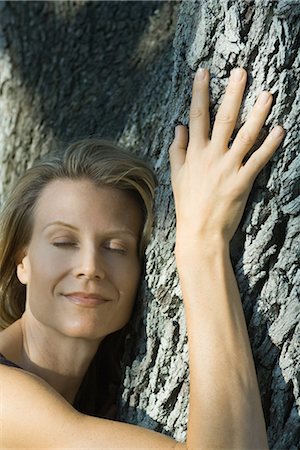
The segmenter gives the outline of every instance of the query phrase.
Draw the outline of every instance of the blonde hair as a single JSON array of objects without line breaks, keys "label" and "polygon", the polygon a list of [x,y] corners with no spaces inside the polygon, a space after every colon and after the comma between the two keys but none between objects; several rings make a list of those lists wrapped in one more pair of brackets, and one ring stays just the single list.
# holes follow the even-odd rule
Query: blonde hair
[{"label": "blonde hair", "polygon": [[49,155],[37,162],[21,176],[11,193],[2,212],[0,223],[0,327],[5,328],[23,315],[25,305],[26,289],[18,280],[16,274],[16,265],[21,251],[30,242],[33,224],[34,209],[41,192],[50,181],[57,179],[89,179],[97,186],[106,185],[125,190],[135,196],[143,213],[144,224],[140,240],[139,251],[142,258],[150,238],[153,221],[153,205],[156,180],[152,170],[146,163],[127,151],[121,149],[112,142],[95,138],[81,140],[70,144],[64,152]]}]

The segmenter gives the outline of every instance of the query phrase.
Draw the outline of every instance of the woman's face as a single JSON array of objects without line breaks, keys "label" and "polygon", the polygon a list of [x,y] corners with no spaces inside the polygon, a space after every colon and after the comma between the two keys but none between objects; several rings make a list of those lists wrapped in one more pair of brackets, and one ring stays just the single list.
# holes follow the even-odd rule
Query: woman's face
[{"label": "woman's face", "polygon": [[91,339],[99,339],[123,327],[129,320],[136,295],[141,269],[139,257],[139,242],[142,226],[142,214],[136,201],[129,193],[110,187],[97,187],[87,180],[56,180],[49,183],[41,194],[36,206],[32,237],[17,268],[18,278],[27,288],[26,313],[41,325],[54,329],[67,336]]}]

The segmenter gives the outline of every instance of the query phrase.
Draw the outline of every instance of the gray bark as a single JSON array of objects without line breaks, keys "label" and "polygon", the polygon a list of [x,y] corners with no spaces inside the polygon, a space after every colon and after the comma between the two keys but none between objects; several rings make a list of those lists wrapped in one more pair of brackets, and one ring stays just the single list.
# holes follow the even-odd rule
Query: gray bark
[{"label": "gray bark", "polygon": [[274,97],[274,105],[260,138],[276,123],[281,123],[288,132],[284,143],[256,181],[240,225],[231,245],[233,262],[240,289],[259,381],[271,449],[297,449],[300,441],[300,380],[299,227],[299,105],[300,97],[299,80],[300,2],[289,0],[270,1],[208,0],[204,1],[159,2],[1,2],[0,7],[0,138],[2,195],[16,177],[55,141],[95,133],[112,137],[142,155],[151,159],[156,168],[160,183],[157,193],[157,219],[152,242],[147,251],[147,274],[140,300],[135,311],[124,362],[124,381],[120,398],[120,416],[122,420],[143,425],[184,440],[186,429],[189,387],[186,331],[183,307],[173,255],[175,218],[169,178],[168,149],[176,122],[187,123],[191,83],[194,71],[199,65],[209,68],[212,77],[211,90],[212,118],[219,103],[231,68],[242,65],[249,72],[249,81],[237,129],[245,118],[259,91],[270,88]]}]

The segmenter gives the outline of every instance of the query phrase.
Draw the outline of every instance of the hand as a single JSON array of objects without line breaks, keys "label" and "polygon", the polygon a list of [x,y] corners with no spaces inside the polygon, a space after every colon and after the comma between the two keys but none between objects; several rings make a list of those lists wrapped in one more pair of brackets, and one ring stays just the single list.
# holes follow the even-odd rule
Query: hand
[{"label": "hand", "polygon": [[229,242],[233,235],[241,219],[253,182],[260,171],[270,159],[284,137],[284,131],[282,127],[276,126],[267,137],[263,143],[250,157],[244,165],[243,160],[255,142],[270,110],[272,102],[272,95],[267,92],[262,92],[255,104],[245,123],[239,131],[230,149],[228,143],[235,127],[246,83],[247,75],[245,69],[234,69],[232,73],[221,105],[216,116],[215,123],[209,140],[209,75],[207,70],[199,69],[196,74],[193,86],[193,93],[191,102],[189,132],[186,127],[181,125],[176,127],[174,140],[170,147],[171,178],[175,202],[177,225],[177,243],[179,235],[182,242],[188,238],[205,239],[217,236]]}]

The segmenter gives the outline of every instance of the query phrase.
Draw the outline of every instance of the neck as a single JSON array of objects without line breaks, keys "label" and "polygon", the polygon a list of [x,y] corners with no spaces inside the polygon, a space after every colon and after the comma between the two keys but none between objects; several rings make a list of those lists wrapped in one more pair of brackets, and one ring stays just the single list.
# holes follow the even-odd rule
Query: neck
[{"label": "neck", "polygon": [[32,324],[32,318],[27,316],[25,312],[20,322],[22,330],[23,339],[23,343],[20,356],[20,365],[26,370],[34,374],[39,376],[47,382],[70,403],[73,403],[77,392],[87,370],[100,345],[101,339],[96,340],[92,340],[70,337],[63,335],[52,328],[47,327],[37,323]]}]

